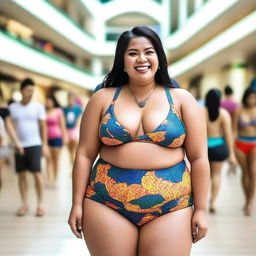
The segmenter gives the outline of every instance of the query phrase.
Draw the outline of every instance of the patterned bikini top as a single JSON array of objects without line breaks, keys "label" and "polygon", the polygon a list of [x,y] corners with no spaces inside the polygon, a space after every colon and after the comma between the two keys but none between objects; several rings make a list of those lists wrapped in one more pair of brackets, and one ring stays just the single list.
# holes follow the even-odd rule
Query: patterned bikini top
[{"label": "patterned bikini top", "polygon": [[159,125],[154,131],[138,136],[132,131],[127,129],[120,124],[116,118],[114,111],[114,106],[122,87],[118,87],[113,98],[112,102],[103,117],[100,124],[99,129],[99,136],[101,140],[105,145],[110,146],[114,146],[123,144],[131,142],[145,142],[152,143],[163,146],[172,148],[181,147],[185,139],[186,133],[186,129],[181,117],[178,112],[174,106],[172,98],[169,89],[165,87],[165,91],[170,105],[170,109],[167,116]]},{"label": "patterned bikini top", "polygon": [[239,121],[239,125],[242,127],[251,126],[255,126],[256,124],[256,119],[252,120],[248,122],[247,122],[240,118]]}]

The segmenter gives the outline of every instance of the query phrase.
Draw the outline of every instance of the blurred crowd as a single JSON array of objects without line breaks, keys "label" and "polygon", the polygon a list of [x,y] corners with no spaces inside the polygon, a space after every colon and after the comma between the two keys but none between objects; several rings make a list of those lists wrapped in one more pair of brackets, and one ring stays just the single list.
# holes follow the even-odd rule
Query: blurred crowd
[{"label": "blurred crowd", "polygon": [[[35,88],[35,82],[28,78],[22,81],[20,87],[22,98],[20,102],[9,102],[9,106],[4,100],[2,93],[0,93],[0,162],[0,190],[2,185],[2,171],[13,168],[18,175],[18,184],[22,203],[16,214],[19,216],[23,216],[27,213],[29,208],[28,195],[28,186],[27,181],[28,169],[34,176],[37,199],[37,205],[36,216],[43,216],[45,213],[43,202],[44,187],[55,188],[58,176],[59,164],[59,158],[61,150],[65,145],[69,150],[71,164],[73,161],[79,137],[79,129],[81,117],[83,110],[81,104],[76,95],[69,93],[67,106],[61,107],[53,93],[47,96],[44,105],[38,102],[33,100],[33,96]],[[43,155],[46,160],[46,178],[42,174],[41,159]],[[10,158],[14,156],[15,166],[10,166]]]}]

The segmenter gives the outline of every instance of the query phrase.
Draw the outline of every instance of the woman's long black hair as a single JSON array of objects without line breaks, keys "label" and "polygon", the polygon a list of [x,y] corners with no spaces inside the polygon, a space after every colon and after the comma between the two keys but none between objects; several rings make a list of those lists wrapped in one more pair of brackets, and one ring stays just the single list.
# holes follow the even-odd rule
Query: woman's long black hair
[{"label": "woman's long black hair", "polygon": [[115,55],[114,61],[112,69],[106,76],[103,81],[104,87],[118,87],[128,83],[129,82],[129,78],[126,72],[124,72],[124,55],[129,43],[131,39],[138,37],[144,37],[148,39],[153,45],[156,51],[158,58],[159,64],[159,68],[155,75],[155,79],[156,83],[164,86],[174,88],[178,87],[177,83],[172,82],[168,74],[167,66],[167,59],[160,39],[156,32],[148,27],[144,26],[136,26],[130,31],[126,31],[121,34],[117,42],[116,50]]},{"label": "woman's long black hair", "polygon": [[256,92],[253,87],[248,87],[245,91],[242,97],[242,102],[245,107],[248,107],[248,103],[247,102],[248,98],[251,94],[255,94]]},{"label": "woman's long black hair", "polygon": [[54,107],[55,108],[60,108],[61,107],[59,103],[58,102],[58,101],[54,95],[50,95],[46,98],[52,100]]},{"label": "woman's long black hair", "polygon": [[206,96],[206,98],[205,105],[208,111],[209,117],[209,118],[211,121],[215,121],[218,118],[219,114],[221,98],[221,91],[217,89],[212,89],[210,90],[209,90]]}]

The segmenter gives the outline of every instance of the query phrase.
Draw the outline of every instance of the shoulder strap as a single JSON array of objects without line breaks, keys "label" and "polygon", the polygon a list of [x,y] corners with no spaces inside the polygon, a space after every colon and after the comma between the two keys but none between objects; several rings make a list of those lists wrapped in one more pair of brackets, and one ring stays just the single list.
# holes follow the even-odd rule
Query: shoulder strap
[{"label": "shoulder strap", "polygon": [[122,88],[120,85],[119,87],[117,87],[116,91],[113,98],[113,101],[117,99]]},{"label": "shoulder strap", "polygon": [[170,91],[171,90],[167,87],[165,87],[165,91],[170,105],[173,105],[173,101],[172,98]]}]

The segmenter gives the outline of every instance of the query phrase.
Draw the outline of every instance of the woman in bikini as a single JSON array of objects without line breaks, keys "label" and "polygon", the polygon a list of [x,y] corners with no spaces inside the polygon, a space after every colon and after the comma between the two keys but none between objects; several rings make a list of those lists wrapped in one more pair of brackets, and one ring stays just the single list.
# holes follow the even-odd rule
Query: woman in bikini
[{"label": "woman in bikini", "polygon": [[211,180],[211,192],[209,209],[212,214],[216,212],[215,206],[215,202],[220,188],[221,176],[221,170],[223,166],[224,161],[228,159],[232,165],[236,164],[236,160],[234,151],[232,131],[231,124],[231,118],[229,114],[225,109],[220,107],[221,98],[221,94],[220,90],[216,89],[212,89],[207,92],[204,110],[207,123],[208,149],[208,156],[210,164]]},{"label": "woman in bikini", "polygon": [[[157,34],[148,27],[141,26],[125,32],[119,38],[112,70],[106,77],[104,81],[104,88],[96,92],[89,101],[82,119],[80,131],[80,138],[73,170],[73,201],[69,219],[69,224],[73,232],[78,238],[82,238],[82,233],[91,254],[96,255],[148,256],[159,255],[189,255],[191,250],[192,242],[196,242],[205,236],[207,231],[207,222],[206,205],[209,180],[209,167],[207,155],[207,144],[206,125],[202,110],[193,97],[185,90],[174,87],[168,75],[167,68],[167,62],[161,42]],[[190,163],[190,169],[184,160],[185,152]],[[99,159],[95,161],[99,154]]]},{"label": "woman in bikini", "polygon": [[242,184],[246,200],[244,208],[244,215],[251,215],[252,208],[256,185],[256,91],[252,88],[248,88],[244,93],[242,100],[242,106],[236,109],[234,113],[233,125],[235,138],[236,138],[236,148],[235,150],[237,158],[242,170]]}]

